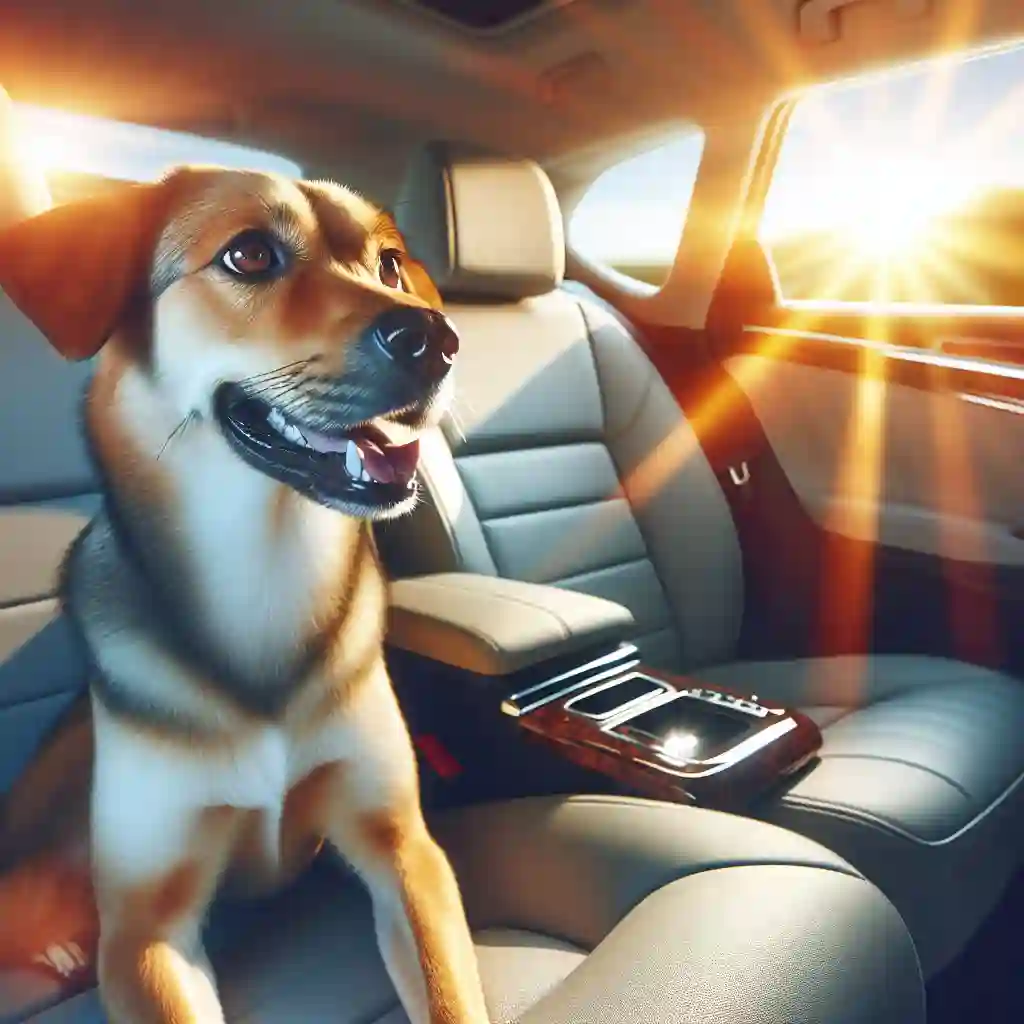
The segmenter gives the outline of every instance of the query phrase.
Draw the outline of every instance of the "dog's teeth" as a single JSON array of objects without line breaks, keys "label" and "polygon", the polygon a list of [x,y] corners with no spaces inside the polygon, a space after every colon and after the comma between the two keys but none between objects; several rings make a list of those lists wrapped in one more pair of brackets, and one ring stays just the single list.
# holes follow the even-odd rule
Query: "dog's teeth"
[{"label": "dog's teeth", "polygon": [[280,410],[275,407],[272,407],[267,417],[267,420],[270,426],[280,433],[287,435],[288,424]]},{"label": "dog's teeth", "polygon": [[354,479],[361,479],[360,474],[366,474],[362,467],[362,460],[356,443],[350,440],[346,446],[345,463],[346,472]]},{"label": "dog's teeth", "polygon": [[292,424],[286,424],[282,432],[285,438],[294,443],[299,445],[306,446],[306,441],[302,434],[296,426]]}]

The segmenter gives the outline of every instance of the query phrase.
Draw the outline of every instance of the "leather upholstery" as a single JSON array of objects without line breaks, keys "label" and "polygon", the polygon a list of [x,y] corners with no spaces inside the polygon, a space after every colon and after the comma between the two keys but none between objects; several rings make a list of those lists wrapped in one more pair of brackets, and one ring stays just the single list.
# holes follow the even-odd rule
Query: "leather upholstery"
[{"label": "leather upholstery", "polygon": [[847,658],[788,663],[726,665],[700,673],[710,682],[749,691],[753,680],[762,692],[813,706],[819,721],[829,721],[820,764],[763,814],[769,821],[806,833],[851,857],[897,904],[913,935],[926,969],[949,962],[999,899],[1007,880],[1019,866],[1024,845],[1024,765],[1019,738],[1024,734],[1024,685],[999,674],[945,659],[891,657],[871,659]]},{"label": "leather upholstery", "polygon": [[[1024,683],[974,666],[928,658],[878,657],[749,664],[734,661],[743,603],[741,561],[733,523],[716,478],[671,394],[621,319],[599,303],[562,289],[520,301],[470,303],[457,293],[447,307],[463,338],[457,369],[458,412],[426,449],[426,481],[432,497],[411,517],[382,532],[382,549],[395,575],[462,570],[576,589],[619,602],[633,612],[638,646],[648,663],[804,708],[824,726],[823,760],[786,798],[764,809],[763,815],[831,845],[884,889],[909,922],[928,974],[936,972],[965,944],[1024,858],[1024,785],[1024,747],[1016,740],[1024,723]],[[398,220],[414,254],[431,243],[401,206]],[[536,250],[536,220],[513,223],[514,240]],[[507,198],[496,190],[491,208],[504,209]]]},{"label": "leather upholstery", "polygon": [[[89,372],[88,365],[64,363],[7,297],[0,292],[0,430],[6,442],[0,446],[0,792],[21,769],[52,720],[69,701],[84,679],[83,656],[71,631],[56,618],[55,588],[58,568],[68,544],[96,507],[95,485],[78,428],[79,395]],[[45,181],[31,169],[15,125],[9,97],[0,90],[0,227],[43,211],[51,204]]]},{"label": "leather upholstery", "polygon": [[[763,824],[718,814],[624,799],[555,798],[458,811],[433,823],[462,881],[467,912],[474,930],[491,1019],[496,1024],[624,1024],[735,1024],[742,1019],[787,1024],[924,1024],[923,986],[914,950],[899,916],[881,894],[839,858],[809,841]],[[405,1024],[375,947],[369,903],[361,888],[329,861],[322,862],[288,894],[262,905],[222,909],[209,939],[229,1022],[233,1024],[319,1024]],[[94,992],[31,1019],[40,1024],[89,1024],[102,1021]]]},{"label": "leather upholstery", "polygon": [[[398,204],[406,223],[413,222],[419,248],[417,255],[437,285],[449,294],[504,299],[515,299],[547,293],[561,283],[565,266],[564,243],[557,199],[549,180],[537,164],[529,160],[499,160],[445,143],[434,143],[419,151],[407,177]],[[522,237],[514,228],[526,221],[532,229]],[[504,202],[497,206],[492,202],[496,192],[503,194]]]},{"label": "leather upholstery", "polygon": [[473,574],[441,574],[397,581],[392,585],[389,610],[388,641],[392,646],[483,676],[506,676],[531,665],[601,647],[613,648],[633,631],[633,617],[623,606],[588,595],[496,577]]},{"label": "leather upholstery", "polygon": [[558,585],[618,601],[631,611],[637,623],[635,639],[649,664],[665,668],[716,663],[729,657],[737,638],[743,597],[739,551],[726,502],[688,424],[653,366],[609,315],[557,293],[500,306],[446,304],[461,336],[454,417],[423,448],[424,479],[432,497],[411,517],[379,531],[382,551],[398,576],[459,570]]}]

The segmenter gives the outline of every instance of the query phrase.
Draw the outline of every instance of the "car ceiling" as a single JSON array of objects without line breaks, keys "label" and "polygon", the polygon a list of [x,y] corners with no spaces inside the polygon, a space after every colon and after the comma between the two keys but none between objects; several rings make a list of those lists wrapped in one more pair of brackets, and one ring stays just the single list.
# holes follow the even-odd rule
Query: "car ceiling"
[{"label": "car ceiling", "polygon": [[[800,85],[920,56],[1024,35],[1024,4],[1010,0],[860,0],[838,15],[838,38],[828,43],[801,38],[797,9],[805,0],[563,0],[545,5],[537,16],[492,33],[474,33],[421,10],[412,0],[90,0],[0,0],[2,83],[18,99],[262,144],[296,156],[313,173],[333,173],[363,167],[357,186],[387,193],[399,158],[409,146],[430,136],[459,138],[548,161],[609,147],[610,141],[688,118],[707,123],[758,112],[777,95]],[[917,7],[930,8],[923,18],[906,13]],[[839,0],[809,0],[820,7]]]}]

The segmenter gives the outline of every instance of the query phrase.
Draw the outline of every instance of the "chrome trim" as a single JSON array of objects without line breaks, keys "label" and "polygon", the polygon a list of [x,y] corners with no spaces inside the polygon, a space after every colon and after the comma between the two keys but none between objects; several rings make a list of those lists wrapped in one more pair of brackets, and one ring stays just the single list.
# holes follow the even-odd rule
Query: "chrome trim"
[{"label": "chrome trim", "polygon": [[[718,774],[750,756],[791,731],[797,727],[796,719],[789,718],[773,725],[711,759],[704,761],[682,761],[668,757],[659,748],[652,746],[648,748],[658,753],[668,764],[649,761],[637,758],[634,762],[683,779],[699,779]],[[686,770],[686,766],[706,766],[703,771]],[[637,745],[635,741],[616,733],[613,734]],[[671,765],[677,766],[674,770]]]},{"label": "chrome trim", "polygon": [[[690,697],[689,691],[680,691],[672,687],[662,694],[652,699],[644,707],[644,713],[650,711],[683,697]],[[605,720],[606,724],[602,727],[606,731],[611,731],[637,715],[636,708],[631,706],[624,715],[619,712]],[[701,699],[692,697],[691,699]]]},{"label": "chrome trim", "polygon": [[513,717],[519,717],[588,686],[596,682],[618,676],[621,672],[628,670],[628,666],[615,665],[604,671],[575,682],[525,705],[519,705],[513,696],[502,701],[501,708],[502,712]]},{"label": "chrome trim", "polygon": [[[639,652],[634,645],[624,644],[612,652],[510,695],[501,702],[501,712],[514,717],[519,717],[558,698],[616,674],[627,672],[640,664]],[[595,674],[589,674],[594,670],[610,664],[610,668]],[[567,686],[559,686],[572,678],[577,681]],[[523,704],[523,700],[539,694],[538,698]]]},{"label": "chrome trim", "polygon": [[[659,689],[662,693],[675,691],[671,684],[641,672],[632,672],[620,678],[605,682],[573,697],[565,703],[565,710],[585,718],[600,722],[609,720],[628,710],[633,711],[657,696]],[[651,684],[652,688],[646,693],[600,714],[593,714],[572,709],[574,704],[594,694],[605,691],[635,679],[642,679]]]}]

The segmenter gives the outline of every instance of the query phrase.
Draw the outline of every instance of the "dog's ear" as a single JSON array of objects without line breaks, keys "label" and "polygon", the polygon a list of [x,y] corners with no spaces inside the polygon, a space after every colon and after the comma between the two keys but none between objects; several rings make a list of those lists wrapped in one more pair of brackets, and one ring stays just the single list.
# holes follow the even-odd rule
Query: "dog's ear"
[{"label": "dog's ear", "polygon": [[439,309],[443,308],[443,301],[441,296],[428,273],[422,265],[408,256],[404,256],[402,261],[401,268],[401,275],[405,289],[429,304],[432,308]]},{"label": "dog's ear", "polygon": [[8,227],[0,235],[0,287],[64,357],[78,361],[96,355],[135,299],[148,291],[150,269],[164,209],[165,184],[129,184],[112,192],[59,206]]}]

